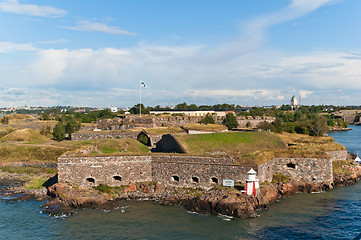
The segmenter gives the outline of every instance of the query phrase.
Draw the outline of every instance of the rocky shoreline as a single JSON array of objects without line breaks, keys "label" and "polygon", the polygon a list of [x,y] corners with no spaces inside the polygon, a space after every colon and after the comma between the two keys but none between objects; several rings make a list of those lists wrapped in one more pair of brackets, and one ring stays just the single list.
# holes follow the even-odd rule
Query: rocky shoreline
[{"label": "rocky shoreline", "polygon": [[296,193],[307,192],[317,192],[329,190],[337,186],[344,186],[352,184],[359,181],[361,177],[361,164],[343,165],[341,173],[334,173],[334,180],[332,184],[320,183],[311,183],[294,181],[283,183],[268,183],[262,184],[259,194],[255,196],[249,196],[241,193],[239,189],[222,187],[220,186],[207,191],[201,189],[173,188],[166,188],[163,184],[150,182],[133,184],[129,184],[125,189],[107,189],[99,190],[74,187],[61,183],[56,183],[56,177],[52,178],[52,182],[49,187],[40,189],[26,189],[24,186],[24,176],[17,174],[13,174],[0,172],[0,201],[15,201],[32,199],[48,201],[43,206],[45,212],[51,215],[75,214],[78,208],[97,208],[110,210],[118,208],[123,201],[136,200],[152,200],[160,202],[163,205],[179,205],[183,206],[190,211],[204,214],[219,215],[225,215],[237,218],[245,218],[258,216],[258,210],[269,208],[272,204],[281,199]]}]

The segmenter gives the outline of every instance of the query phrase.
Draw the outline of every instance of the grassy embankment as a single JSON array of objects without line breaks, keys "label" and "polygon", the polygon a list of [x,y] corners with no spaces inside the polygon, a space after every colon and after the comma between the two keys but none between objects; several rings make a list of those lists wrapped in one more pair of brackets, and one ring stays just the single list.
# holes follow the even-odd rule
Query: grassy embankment
[{"label": "grassy embankment", "polygon": [[5,124],[0,124],[0,137],[2,137],[15,130],[22,129],[31,129],[40,131],[40,130],[45,128],[48,127],[51,129],[54,127],[57,122],[58,121],[43,121],[36,118],[30,115],[26,114],[10,114],[5,116],[8,120],[9,121]]},{"label": "grassy embankment", "polygon": [[275,157],[307,157],[314,158],[319,157],[326,158],[329,156],[324,152],[335,150],[344,150],[345,148],[340,144],[335,143],[332,137],[314,137],[298,134],[276,134],[265,132],[227,132],[223,133],[203,134],[176,136],[177,140],[185,150],[187,154],[195,155],[232,157],[240,164],[249,164],[254,165],[261,164]]},{"label": "grassy embankment", "polygon": [[[178,127],[159,127],[155,128],[145,128],[146,132],[152,135],[156,135],[173,134],[185,133],[187,132],[183,129]],[[126,130],[105,130],[100,132],[101,133],[108,133],[127,132],[136,132],[138,133],[145,129],[137,126],[136,128],[134,128]],[[97,132],[86,130],[81,130],[80,133],[100,133],[98,132]]]},{"label": "grassy embankment", "polygon": [[210,131],[214,132],[223,131],[228,129],[225,125],[217,124],[204,124],[196,123],[192,123],[184,126],[182,128],[187,130],[204,131]]},{"label": "grassy embankment", "polygon": [[134,139],[99,139],[97,140],[92,140],[71,142],[63,143],[64,144],[70,145],[74,147],[77,146],[77,148],[73,150],[66,153],[66,155],[70,156],[74,155],[91,156],[116,155],[144,155],[149,153],[149,148],[141,143]]}]

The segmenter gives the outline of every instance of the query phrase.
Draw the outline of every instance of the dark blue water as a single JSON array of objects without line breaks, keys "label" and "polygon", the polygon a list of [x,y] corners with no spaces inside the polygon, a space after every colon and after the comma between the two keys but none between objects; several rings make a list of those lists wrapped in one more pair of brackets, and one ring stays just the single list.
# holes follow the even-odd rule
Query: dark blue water
[{"label": "dark blue water", "polygon": [[[55,218],[42,213],[40,206],[43,202],[32,201],[16,202],[0,202],[0,239],[278,239],[352,239],[361,233],[361,184],[357,184],[347,187],[340,187],[327,192],[312,194],[297,194],[274,204],[269,210],[259,211],[259,218],[247,219],[231,219],[224,217],[193,214],[188,212],[181,207],[173,206],[162,206],[153,202],[124,202],[118,210],[106,212],[101,210],[80,210],[75,216]],[[342,143],[351,151],[355,153],[361,149],[361,141],[357,139],[361,132],[361,127],[355,126],[353,131],[330,133],[337,141]]]},{"label": "dark blue water", "polygon": [[356,154],[361,153],[361,126],[348,125],[350,126],[348,127],[354,130],[348,131],[341,131],[329,132],[328,135],[334,137],[335,141],[341,143],[347,148],[349,152]]}]

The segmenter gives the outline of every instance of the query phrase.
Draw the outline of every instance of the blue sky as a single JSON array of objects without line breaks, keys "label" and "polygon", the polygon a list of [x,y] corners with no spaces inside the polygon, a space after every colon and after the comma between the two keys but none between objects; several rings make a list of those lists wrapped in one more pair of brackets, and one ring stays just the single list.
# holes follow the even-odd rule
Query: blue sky
[{"label": "blue sky", "polygon": [[292,95],[302,96],[302,104],[360,105],[361,93],[361,38],[360,23],[361,1],[355,0],[178,0],[171,1],[157,0],[33,0],[0,0],[0,84],[0,107],[23,106],[43,106],[64,105],[106,107],[111,105],[120,107],[133,106],[139,102],[139,82],[144,81],[149,87],[142,89],[142,103],[149,106],[175,104],[182,102],[201,104],[232,103],[242,105],[274,105],[287,104]]}]

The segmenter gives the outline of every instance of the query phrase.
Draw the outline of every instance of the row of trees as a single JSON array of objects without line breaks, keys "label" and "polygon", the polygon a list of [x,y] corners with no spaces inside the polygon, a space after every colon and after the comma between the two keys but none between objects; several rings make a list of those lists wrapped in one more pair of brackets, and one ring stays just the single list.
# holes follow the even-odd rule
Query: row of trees
[{"label": "row of trees", "polygon": [[292,118],[288,116],[280,117],[281,116],[276,117],[275,121],[271,123],[263,122],[258,128],[265,130],[269,130],[280,133],[283,132],[296,133],[309,135],[314,136],[322,136],[328,131],[330,126],[334,127],[335,126],[346,127],[349,125],[341,119],[334,120],[330,116],[326,116],[317,114],[312,114],[308,115],[303,115],[298,118],[296,116]]},{"label": "row of trees", "polygon": [[[283,109],[287,109],[287,105],[285,105],[280,108],[270,108],[254,107],[248,110],[250,112],[242,112],[237,115],[258,116],[272,116],[277,119],[272,123],[264,123],[259,127],[265,130],[268,129],[275,132],[280,132],[284,131],[292,133],[299,133],[317,136],[323,135],[328,130],[328,126],[336,126],[347,127],[347,124],[341,119],[334,119],[332,115],[320,115],[324,108],[323,106],[303,106],[294,111],[281,110]],[[72,133],[80,129],[81,123],[89,123],[101,118],[113,118],[117,116],[108,109],[90,112],[86,114],[80,113],[68,112],[64,114],[60,114],[56,109],[54,110],[43,114],[42,118],[45,120],[56,120],[59,122],[55,127],[53,133],[54,139],[60,141],[70,137]],[[198,107],[194,104],[188,105],[185,103],[177,105],[178,110],[186,109],[189,110],[193,110],[197,107],[203,110],[227,109],[227,110],[236,108],[237,106],[225,104],[221,104],[210,106],[203,105]],[[238,122],[235,116],[231,113],[226,116],[223,122],[229,129],[238,127]],[[149,107],[145,108],[143,104],[137,104],[130,109],[130,113],[138,115],[141,108],[142,113],[148,113],[152,108]],[[203,123],[214,123],[213,117],[208,113],[200,122]]]},{"label": "row of trees", "polygon": [[[235,115],[231,113],[228,113],[225,118],[222,122],[223,125],[227,126],[228,129],[237,128],[239,125],[237,119]],[[215,122],[213,116],[208,113],[206,116],[201,119],[199,123],[206,124],[214,124]]]},{"label": "row of trees", "polygon": [[[322,136],[328,131],[330,126],[333,127],[335,126],[346,127],[349,125],[341,119],[335,119],[330,115],[322,115],[314,113],[307,113],[304,111],[297,111],[295,112],[280,112],[276,117],[275,121],[271,123],[264,122],[257,127],[264,130],[268,130],[279,133],[284,132],[304,134],[314,136]],[[230,129],[238,127],[238,122],[236,118],[233,114],[229,113],[223,121],[222,124],[226,125]],[[215,123],[213,118],[209,113],[205,117],[200,120],[200,123]]]},{"label": "row of trees", "polygon": [[75,119],[73,118],[68,119],[62,118],[55,126],[52,133],[53,137],[53,139],[57,141],[61,141],[67,139],[71,139],[71,134],[81,129],[81,123]]}]

